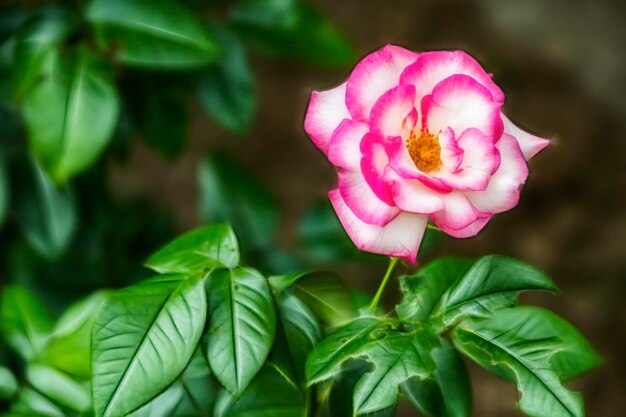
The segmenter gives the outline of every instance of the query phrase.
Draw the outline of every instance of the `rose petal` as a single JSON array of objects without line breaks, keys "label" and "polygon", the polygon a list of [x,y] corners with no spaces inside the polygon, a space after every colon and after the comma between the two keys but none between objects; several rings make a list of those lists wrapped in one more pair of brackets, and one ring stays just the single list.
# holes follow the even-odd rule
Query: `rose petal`
[{"label": "rose petal", "polygon": [[492,80],[492,76],[485,71],[476,60],[466,53],[462,51],[434,51],[430,52],[421,53],[415,62],[406,68],[402,73],[400,79],[400,84],[410,84],[416,86],[416,98],[419,104],[424,96],[431,93],[436,85],[441,81],[455,74],[462,74],[470,76],[487,88],[495,101],[500,103],[504,103],[504,95],[502,91]]},{"label": "rose petal", "polygon": [[443,203],[441,194],[428,187],[419,181],[414,179],[405,179],[398,175],[393,169],[389,169],[386,173],[386,177],[391,184],[391,191],[394,203],[399,208],[404,211],[422,214],[429,214],[437,211],[443,209]]},{"label": "rose petal", "polygon": [[364,123],[354,121],[350,119],[344,119],[339,125],[332,135],[328,149],[328,158],[335,166],[348,169],[355,170],[359,168],[361,158],[360,143],[365,134],[368,132],[368,126]]},{"label": "rose petal", "polygon": [[382,227],[361,222],[345,203],[338,189],[336,189],[328,193],[330,200],[346,232],[359,249],[369,252],[403,258],[409,262],[414,263],[428,220],[427,216],[409,213],[402,213],[386,225]]},{"label": "rose petal", "polygon": [[376,102],[371,111],[370,118],[370,129],[380,131],[385,138],[391,136],[401,136],[413,129],[414,123],[414,112],[417,110],[414,108],[415,96],[415,87],[411,85],[394,87],[383,94]]},{"label": "rose petal", "polygon": [[524,131],[518,127],[502,113],[501,115],[504,125],[504,132],[516,138],[526,160],[528,160],[549,145],[549,140],[538,137]]},{"label": "rose petal", "polygon": [[434,135],[448,128],[452,129],[457,136],[463,133],[466,129],[474,127],[479,129],[495,142],[499,139],[502,133],[503,127],[500,111],[501,104],[493,100],[488,89],[471,77],[466,75],[453,75],[436,85],[431,95],[426,95],[422,101],[423,127]]},{"label": "rose petal", "polygon": [[484,227],[489,221],[492,217],[492,215],[482,214],[476,220],[464,228],[458,230],[450,229],[446,227],[441,227],[441,230],[445,233],[453,237],[458,238],[465,238],[474,236],[478,234]]},{"label": "rose petal", "polygon": [[362,221],[369,224],[384,226],[395,217],[399,214],[400,210],[396,206],[391,206],[379,199],[373,191],[363,176],[360,171],[345,171],[343,170],[338,173],[338,178],[339,190],[344,201],[355,215]]},{"label": "rose petal", "polygon": [[370,132],[364,136],[360,146],[362,156],[360,165],[362,174],[372,190],[380,199],[390,205],[394,205],[389,185],[384,177],[385,168],[388,166],[389,162],[382,137],[374,132]]},{"label": "rose petal", "polygon": [[528,176],[528,168],[523,154],[516,139],[512,136],[504,133],[502,137],[498,142],[496,146],[501,156],[501,162],[499,168],[491,178],[487,187],[484,191],[469,191],[464,193],[471,202],[479,211],[487,213],[499,213],[509,210],[517,205],[519,200],[519,188],[525,181]]},{"label": "rose petal", "polygon": [[345,103],[346,83],[344,83],[333,89],[321,92],[313,91],[310,99],[309,104],[305,118],[304,129],[311,138],[314,144],[325,153],[328,151],[328,144],[334,131],[344,118],[351,118]]},{"label": "rose petal", "polygon": [[455,191],[442,196],[443,209],[436,212],[431,215],[431,220],[439,227],[443,230],[460,230],[465,228],[475,221],[479,217],[480,213],[475,209],[463,193]]},{"label": "rose petal", "polygon": [[415,61],[419,55],[400,47],[391,45],[387,45],[381,49],[370,54],[356,65],[347,83],[346,92],[346,104],[352,117],[356,120],[366,120],[369,116],[371,110],[376,101],[385,92],[399,84],[400,74],[406,66]]}]

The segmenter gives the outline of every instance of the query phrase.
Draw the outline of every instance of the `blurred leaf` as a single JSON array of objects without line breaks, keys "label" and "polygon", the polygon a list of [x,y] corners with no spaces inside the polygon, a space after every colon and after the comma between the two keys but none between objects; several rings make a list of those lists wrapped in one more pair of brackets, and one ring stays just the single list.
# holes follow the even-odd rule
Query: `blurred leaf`
[{"label": "blurred leaf", "polygon": [[11,372],[7,368],[0,366],[0,401],[6,400],[14,395],[18,389],[18,385],[17,381]]},{"label": "blurred leaf", "polygon": [[547,275],[533,267],[515,259],[497,255],[490,255],[481,258],[474,263],[464,275],[443,294],[436,313],[441,315],[445,325],[450,325],[464,317],[487,317],[496,309],[512,306],[516,303],[521,291],[534,289],[538,290],[557,291],[558,289]]},{"label": "blurred leaf", "polygon": [[215,270],[209,277],[209,292],[210,322],[208,334],[208,359],[212,370],[217,378],[228,391],[237,396],[243,392],[260,369],[268,355],[272,346],[276,330],[276,316],[271,293],[266,279],[256,271],[248,268],[238,268],[231,270]]},{"label": "blurred leaf", "polygon": [[224,26],[217,24],[213,24],[209,27],[211,32],[220,44],[223,54],[220,60],[214,65],[202,71],[197,90],[200,102],[205,109],[221,125],[236,132],[242,133],[248,130],[253,119],[256,105],[256,98],[253,75],[248,65],[245,50],[239,39]]},{"label": "blurred leaf", "polygon": [[236,22],[248,24],[254,26],[265,27],[269,29],[278,28],[288,28],[292,27],[297,23],[298,13],[298,0],[244,0],[234,4],[229,11],[229,17]]},{"label": "blurred leaf", "polygon": [[19,29],[30,16],[30,11],[16,5],[13,6],[3,7],[2,12],[0,15],[0,42],[11,36]]},{"label": "blurred leaf", "polygon": [[279,320],[277,329],[276,338],[269,360],[273,364],[280,370],[282,374],[296,386],[305,386],[306,382],[304,366],[308,355],[315,344],[321,336],[321,329],[315,317],[308,307],[294,295],[287,293],[282,293],[275,296],[278,309],[278,316]]},{"label": "blurred leaf", "polygon": [[183,149],[187,140],[189,115],[188,108],[188,99],[184,92],[176,88],[162,87],[157,87],[148,94],[141,95],[141,103],[137,106],[138,118],[137,125],[143,137],[152,148],[169,158],[177,157]]},{"label": "blurred leaf", "polygon": [[57,50],[50,51],[43,60],[40,80],[27,93],[24,99],[23,112],[33,151],[45,169],[50,172],[55,181],[61,183],[89,167],[102,151],[112,136],[118,114],[119,104],[117,93],[106,68],[99,60],[86,49],[82,49],[72,58],[61,57]]},{"label": "blurred leaf", "polygon": [[0,329],[7,344],[17,353],[29,362],[42,350],[46,343],[52,328],[52,321],[41,302],[30,292],[20,287],[10,286],[4,288],[0,308]]},{"label": "blurred leaf", "polygon": [[87,18],[94,26],[99,46],[111,52],[115,59],[130,66],[169,70],[192,68],[204,65],[216,60],[218,50],[215,43],[196,18],[188,9],[174,1],[168,0],[93,0],[87,10]]},{"label": "blurred leaf", "polygon": [[429,317],[434,311],[438,303],[443,295],[450,286],[459,280],[472,265],[472,261],[450,257],[445,257],[433,261],[421,268],[413,275],[400,277],[400,284],[402,295],[402,300],[400,304],[396,306],[396,312],[401,319],[409,321],[422,321]]},{"label": "blurred leaf", "polygon": [[[454,329],[452,334],[455,346],[478,364],[501,375],[505,375],[516,379],[520,396],[519,406],[523,412],[532,417],[580,417],[585,415],[581,395],[569,391],[561,385],[559,378],[551,361],[555,354],[563,349],[567,349],[567,344],[557,337],[545,337],[545,331],[535,331],[537,326],[542,326],[540,317],[530,321],[526,313],[518,316],[515,309],[497,311],[491,319],[481,320],[465,320]],[[502,324],[502,313],[506,316],[507,322]]]},{"label": "blurred leaf", "polygon": [[41,67],[46,56],[63,41],[78,26],[78,17],[69,10],[58,6],[51,6],[38,9],[26,22],[15,35],[14,63],[12,72],[17,96],[21,97],[37,82],[37,77],[41,76]]},{"label": "blurred leaf", "polygon": [[207,307],[204,280],[200,278],[171,275],[146,280],[112,294],[95,323],[93,337],[93,396],[96,416],[117,416],[130,413],[155,397],[174,381],[187,365],[196,348],[205,323]]},{"label": "blurred leaf", "polygon": [[257,375],[248,388],[239,398],[235,398],[227,393],[220,399],[223,403],[221,412],[216,413],[216,417],[296,417],[305,415],[305,403],[298,389],[291,384],[271,365],[266,364]]},{"label": "blurred leaf", "polygon": [[330,272],[311,272],[282,276],[276,276],[269,279],[273,287],[280,291],[290,288],[296,296],[306,304],[316,316],[324,323],[331,326],[335,326],[343,324],[353,318],[356,311],[354,307],[352,295],[350,289],[338,275]]},{"label": "blurred leaf", "polygon": [[471,385],[468,372],[460,356],[447,340],[440,338],[441,346],[432,350],[431,354],[436,366],[432,378],[423,379],[419,378],[413,378],[401,384],[401,391],[425,417],[469,417],[471,412],[472,398]]},{"label": "blurred leaf", "polygon": [[214,224],[196,228],[187,232],[166,245],[150,257],[146,262],[146,266],[160,273],[183,273],[196,272],[222,266],[233,268],[239,264],[239,255],[237,239],[230,226],[223,224]]},{"label": "blurred leaf", "polygon": [[65,415],[61,409],[50,400],[32,389],[25,388],[20,390],[17,399],[13,404],[11,411],[18,417],[65,417]]},{"label": "blurred leaf", "polygon": [[9,181],[8,183],[6,164],[4,158],[0,156],[0,227],[2,224],[6,216],[8,210],[9,200]]},{"label": "blurred leaf", "polygon": [[57,323],[52,331],[52,336],[42,356],[42,362],[72,375],[86,379],[91,377],[91,338],[93,323],[95,319],[95,315],[103,304],[107,295],[106,291],[98,291],[87,298],[76,303],[66,310]]},{"label": "blurred leaf", "polygon": [[268,27],[262,19],[250,19],[248,14],[243,16],[235,14],[231,16],[238,32],[252,45],[266,52],[299,59],[306,62],[326,67],[341,67],[352,63],[355,57],[355,51],[345,38],[321,12],[307,4],[299,4],[293,18],[288,19],[290,24],[283,27]]},{"label": "blurred leaf", "polygon": [[45,257],[52,258],[58,257],[68,246],[76,228],[76,212],[73,194],[69,186],[56,187],[50,180],[45,172],[35,163],[28,163],[29,167],[22,170],[22,183],[16,190],[16,200],[18,221],[24,235],[31,246],[36,252]]},{"label": "blurred leaf", "polygon": [[30,365],[27,370],[27,380],[36,390],[65,407],[80,412],[86,412],[91,406],[91,396],[88,389],[61,372],[49,367],[42,365]]},{"label": "blurred leaf", "polygon": [[256,178],[256,176],[222,152],[212,152],[199,169],[200,202],[203,219],[207,222],[223,221],[231,224],[240,240],[253,249],[267,249],[272,242],[279,223],[279,214],[276,200]]}]

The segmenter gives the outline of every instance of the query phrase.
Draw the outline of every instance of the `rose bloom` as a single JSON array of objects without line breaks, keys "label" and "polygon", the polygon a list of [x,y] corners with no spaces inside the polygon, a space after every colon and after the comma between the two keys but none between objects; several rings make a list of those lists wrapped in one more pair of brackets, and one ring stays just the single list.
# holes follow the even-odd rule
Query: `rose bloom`
[{"label": "rose bloom", "polygon": [[334,89],[312,93],[305,120],[305,129],[315,144],[338,169],[338,188],[329,192],[330,200],[345,230],[360,250],[400,257],[413,263],[429,219],[446,234],[462,238],[476,235],[494,215],[515,207],[519,199],[519,189],[528,176],[527,160],[546,146],[548,141],[525,132],[513,124],[501,111],[505,95],[478,62],[463,51],[441,51],[414,53],[398,46],[388,45],[367,56],[357,64],[347,81]]}]

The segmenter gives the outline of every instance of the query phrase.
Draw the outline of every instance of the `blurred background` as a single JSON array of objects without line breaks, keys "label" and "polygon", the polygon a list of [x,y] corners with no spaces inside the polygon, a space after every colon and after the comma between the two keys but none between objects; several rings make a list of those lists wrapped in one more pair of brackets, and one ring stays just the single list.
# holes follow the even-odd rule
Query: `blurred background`
[{"label": "blurred background", "polygon": [[[120,43],[129,32],[119,16],[134,16],[113,1],[5,1],[0,12],[1,47],[0,52],[0,218],[0,283],[21,283],[36,292],[53,312],[59,313],[69,302],[98,288],[124,286],[146,275],[140,265],[147,255],[182,231],[207,222],[228,220],[235,226],[248,263],[272,274],[306,268],[333,269],[362,290],[373,292],[385,268],[385,259],[356,253],[339,226],[324,197],[337,181],[331,166],[309,140],[301,127],[311,90],[325,90],[344,81],[357,59],[389,42],[414,50],[463,49],[477,58],[493,75],[506,94],[505,112],[528,131],[553,139],[552,145],[530,162],[531,173],[518,208],[494,218],[477,238],[456,240],[429,233],[419,263],[443,255],[475,257],[496,252],[522,259],[548,272],[563,292],[559,296],[527,295],[523,300],[552,308],[579,328],[606,360],[606,365],[571,385],[584,394],[589,416],[619,417],[624,414],[626,377],[626,175],[626,26],[626,3],[616,0],[500,0],[434,1],[316,0],[306,4],[288,0],[241,1],[189,0],[167,10],[172,19],[160,23],[186,26],[180,30],[197,38],[195,45],[173,45],[162,39],[152,44],[137,35],[135,42]],[[472,366],[475,416],[518,416],[515,387]],[[86,115],[57,143],[47,118],[58,97],[72,91],[77,74],[88,73],[86,96],[101,111]],[[85,133],[97,132],[87,152],[79,143]],[[399,416],[416,415],[409,406],[400,408]],[[391,306],[397,294],[389,293],[387,300]]]}]

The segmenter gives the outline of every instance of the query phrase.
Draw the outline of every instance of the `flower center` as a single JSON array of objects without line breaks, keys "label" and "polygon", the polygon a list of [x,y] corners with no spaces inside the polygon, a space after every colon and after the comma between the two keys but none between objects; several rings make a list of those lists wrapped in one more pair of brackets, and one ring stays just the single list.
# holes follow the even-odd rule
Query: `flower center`
[{"label": "flower center", "polygon": [[437,136],[424,131],[419,132],[419,137],[414,130],[406,141],[406,147],[416,167],[421,171],[425,173],[431,172],[439,169],[442,163],[441,158],[441,147]]}]

